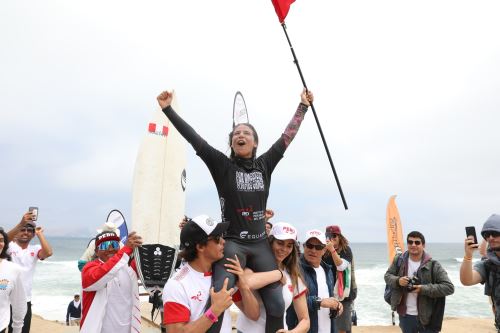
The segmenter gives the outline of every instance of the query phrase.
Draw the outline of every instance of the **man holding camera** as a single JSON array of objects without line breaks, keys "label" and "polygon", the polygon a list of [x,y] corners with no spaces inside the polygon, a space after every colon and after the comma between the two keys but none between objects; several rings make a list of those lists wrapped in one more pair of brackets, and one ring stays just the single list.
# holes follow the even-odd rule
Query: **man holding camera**
[{"label": "man holding camera", "polygon": [[455,288],[443,267],[425,251],[425,238],[419,231],[412,231],[407,236],[407,242],[408,250],[404,253],[396,256],[385,275],[385,281],[391,288],[391,309],[399,313],[399,325],[403,333],[432,333],[441,331],[445,300],[444,297],[453,294]]},{"label": "man holding camera", "polygon": [[[23,268],[21,276],[25,291],[27,302],[27,311],[24,320],[24,325],[21,333],[26,333],[30,332],[30,328],[32,315],[31,306],[32,284],[34,274],[37,261],[46,259],[52,255],[52,249],[44,235],[43,230],[40,226],[36,226],[35,222],[37,219],[37,209],[35,212],[31,211],[24,214],[21,221],[12,229],[8,232],[8,236],[11,240],[8,250],[13,262],[19,265]],[[29,244],[36,234],[40,244]],[[9,332],[11,332],[11,325],[9,325]]]}]

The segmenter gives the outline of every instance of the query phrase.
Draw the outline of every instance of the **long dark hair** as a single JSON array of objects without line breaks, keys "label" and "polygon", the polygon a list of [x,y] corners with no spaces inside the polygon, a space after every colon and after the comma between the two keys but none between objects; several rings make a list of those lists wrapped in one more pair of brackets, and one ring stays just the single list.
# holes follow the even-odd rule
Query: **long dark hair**
[{"label": "long dark hair", "polygon": [[9,254],[7,252],[9,243],[8,234],[6,233],[2,227],[0,227],[0,234],[2,234],[4,238],[4,246],[0,254],[0,258],[2,259],[6,259],[10,262],[11,258]]},{"label": "long dark hair", "polygon": [[[282,263],[284,267],[290,276],[292,281],[292,285],[294,289],[298,287],[298,282],[300,278],[303,282],[304,280],[302,276],[298,261],[299,257],[297,246],[294,244],[293,248],[290,254],[284,259]],[[276,239],[273,235],[268,235],[268,239],[271,246]]]},{"label": "long dark hair", "polygon": [[[231,151],[230,155],[230,159],[234,159],[235,155],[234,151],[231,145],[232,143],[232,138],[234,131],[234,129],[240,125],[244,125],[251,129],[252,130],[255,143],[258,144],[259,140],[257,132],[254,127],[254,126],[249,123],[241,123],[237,125],[233,128],[233,129],[229,134],[229,146]],[[256,155],[257,147],[255,147],[252,152],[252,157],[253,159]]]}]

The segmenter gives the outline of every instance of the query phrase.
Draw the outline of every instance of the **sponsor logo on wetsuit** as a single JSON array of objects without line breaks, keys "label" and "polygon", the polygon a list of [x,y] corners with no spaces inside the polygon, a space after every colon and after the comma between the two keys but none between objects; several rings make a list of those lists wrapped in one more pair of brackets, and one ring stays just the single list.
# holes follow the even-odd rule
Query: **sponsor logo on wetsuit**
[{"label": "sponsor logo on wetsuit", "polygon": [[256,171],[256,172],[247,173],[238,171],[236,171],[236,184],[237,190],[242,191],[250,192],[257,191],[264,191],[264,181],[261,172]]},{"label": "sponsor logo on wetsuit", "polygon": [[265,236],[265,231],[260,234],[249,234],[249,232],[247,231],[243,231],[241,232],[240,233],[240,238],[243,239],[250,239],[248,240],[255,239],[259,239]]},{"label": "sponsor logo on wetsuit", "polygon": [[247,208],[242,208],[236,209],[237,213],[241,215],[244,219],[248,221],[252,221],[253,219],[253,208],[251,207]]}]

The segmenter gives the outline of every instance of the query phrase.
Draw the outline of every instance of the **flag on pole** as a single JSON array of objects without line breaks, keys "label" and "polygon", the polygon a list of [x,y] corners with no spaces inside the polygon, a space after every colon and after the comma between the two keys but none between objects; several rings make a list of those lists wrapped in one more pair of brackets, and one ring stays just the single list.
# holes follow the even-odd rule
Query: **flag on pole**
[{"label": "flag on pole", "polygon": [[283,23],[289,11],[290,5],[296,0],[272,0],[273,5],[275,9],[277,15],[279,19],[280,23]]}]

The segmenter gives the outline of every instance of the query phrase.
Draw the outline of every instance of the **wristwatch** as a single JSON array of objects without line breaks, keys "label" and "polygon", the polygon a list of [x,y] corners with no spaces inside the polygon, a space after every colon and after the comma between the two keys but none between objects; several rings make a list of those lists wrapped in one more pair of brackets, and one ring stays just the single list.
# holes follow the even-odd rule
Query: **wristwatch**
[{"label": "wristwatch", "polygon": [[315,297],[313,301],[315,303],[313,303],[315,307],[316,310],[320,310],[321,306],[321,304],[322,298],[318,297]]}]

